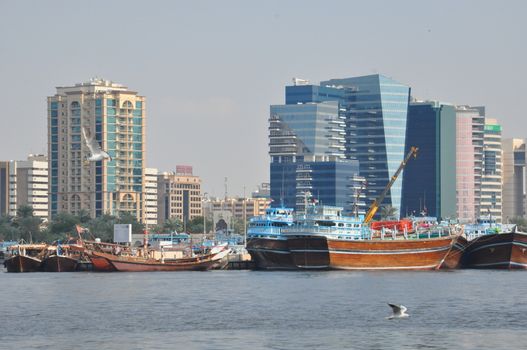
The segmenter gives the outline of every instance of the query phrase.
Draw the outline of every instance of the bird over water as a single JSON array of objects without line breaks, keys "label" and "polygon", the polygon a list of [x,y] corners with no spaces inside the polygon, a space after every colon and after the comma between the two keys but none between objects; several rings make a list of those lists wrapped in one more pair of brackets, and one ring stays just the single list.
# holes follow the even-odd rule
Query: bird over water
[{"label": "bird over water", "polygon": [[410,316],[406,313],[407,309],[405,306],[401,305],[394,304],[388,303],[388,305],[392,308],[393,314],[390,316],[386,318],[388,319],[401,318],[405,318]]}]

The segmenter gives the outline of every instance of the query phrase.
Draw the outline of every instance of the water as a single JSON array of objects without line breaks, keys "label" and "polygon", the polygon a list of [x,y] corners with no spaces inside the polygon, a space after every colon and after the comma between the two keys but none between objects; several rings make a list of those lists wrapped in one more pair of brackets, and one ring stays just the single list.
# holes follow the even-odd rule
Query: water
[{"label": "water", "polygon": [[[525,348],[527,337],[525,330],[527,307],[524,297],[527,289],[527,274],[523,272],[462,270],[453,272],[293,272],[237,271],[132,273],[37,273],[16,274],[0,273],[1,316],[0,341],[1,349],[315,349],[484,349]],[[392,313],[386,302],[401,303],[407,306],[411,318],[394,320],[384,319]]]}]

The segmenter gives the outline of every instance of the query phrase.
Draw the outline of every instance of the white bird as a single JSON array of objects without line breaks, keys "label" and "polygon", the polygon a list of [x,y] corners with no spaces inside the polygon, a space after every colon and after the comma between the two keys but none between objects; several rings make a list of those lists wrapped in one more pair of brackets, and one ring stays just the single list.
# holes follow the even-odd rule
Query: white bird
[{"label": "white bird", "polygon": [[406,312],[407,308],[405,306],[388,303],[388,304],[392,309],[393,313],[394,314],[386,318],[388,319],[401,318],[409,317],[408,313],[407,315]]},{"label": "white bird", "polygon": [[84,126],[82,129],[83,136],[85,140],[87,146],[90,151],[91,155],[91,156],[86,159],[89,161],[100,161],[104,159],[108,159],[111,161],[112,159],[110,155],[106,152],[102,150],[101,146],[99,144],[92,135],[91,136],[89,132]]}]

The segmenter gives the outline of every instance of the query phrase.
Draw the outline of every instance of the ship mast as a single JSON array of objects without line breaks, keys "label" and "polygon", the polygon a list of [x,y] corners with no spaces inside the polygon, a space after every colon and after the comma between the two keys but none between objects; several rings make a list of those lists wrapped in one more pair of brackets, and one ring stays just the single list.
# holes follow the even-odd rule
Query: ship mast
[{"label": "ship mast", "polygon": [[379,207],[388,192],[408,162],[412,157],[416,158],[418,149],[417,147],[412,146],[404,159],[395,173],[391,178],[389,182],[377,199],[375,199],[370,208],[366,214],[365,218],[363,223],[366,224],[371,222]]}]

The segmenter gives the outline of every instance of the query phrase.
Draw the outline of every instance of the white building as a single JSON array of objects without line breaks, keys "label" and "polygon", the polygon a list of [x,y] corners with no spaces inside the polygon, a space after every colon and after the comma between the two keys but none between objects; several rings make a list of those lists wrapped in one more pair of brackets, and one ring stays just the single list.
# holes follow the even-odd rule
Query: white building
[{"label": "white building", "polygon": [[145,168],[145,218],[144,222],[148,227],[157,225],[158,221],[158,213],[157,215],[158,207],[158,196],[157,191],[158,183],[157,179],[158,173],[158,169],[152,168]]},{"label": "white building", "polygon": [[498,222],[502,222],[502,150],[501,135],[502,129],[496,119],[485,118],[483,152],[483,168],[481,190],[480,215],[485,217],[489,216]]},{"label": "white building", "polygon": [[21,205],[27,205],[33,207],[33,215],[44,220],[48,220],[48,159],[43,155],[29,155],[26,161],[6,161],[0,162],[0,216],[8,215],[11,216],[16,216],[17,210]]}]

